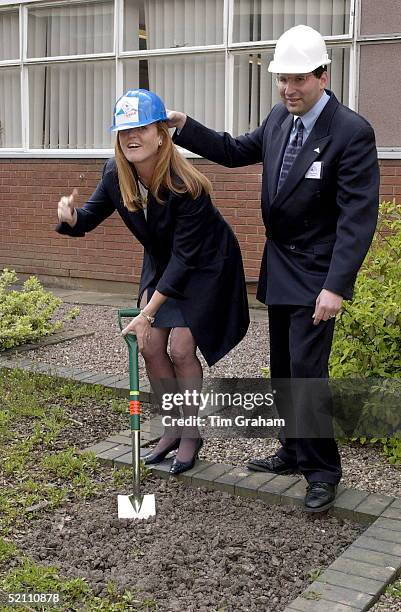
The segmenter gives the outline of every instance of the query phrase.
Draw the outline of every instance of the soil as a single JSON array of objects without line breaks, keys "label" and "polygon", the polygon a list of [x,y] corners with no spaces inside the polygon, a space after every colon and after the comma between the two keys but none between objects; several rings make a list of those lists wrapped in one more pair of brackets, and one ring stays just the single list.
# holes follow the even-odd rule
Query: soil
[{"label": "soil", "polygon": [[[360,526],[328,516],[310,517],[297,508],[270,507],[256,500],[232,497],[228,494],[204,489],[190,489],[172,479],[165,481],[152,478],[145,482],[144,493],[155,493],[157,515],[145,521],[117,520],[117,494],[130,494],[129,484],[117,487],[110,478],[107,494],[86,502],[69,503],[47,518],[39,520],[24,538],[24,548],[38,562],[59,566],[61,574],[70,577],[84,577],[98,595],[106,594],[107,581],[114,581],[121,591],[140,589],[140,599],[150,598],[156,601],[160,612],[222,611],[227,612],[253,611],[280,612],[312,582],[308,572],[328,566],[363,531]],[[103,468],[103,481],[108,478],[108,469]]]},{"label": "soil", "polygon": [[[35,512],[15,534],[18,546],[39,563],[58,567],[60,576],[85,578],[97,595],[105,596],[109,581],[115,582],[121,592],[139,590],[138,599],[155,599],[160,612],[245,611],[280,612],[313,581],[310,573],[326,568],[362,533],[364,527],[323,514],[315,517],[307,515],[299,508],[268,506],[257,500],[235,497],[222,492],[186,488],[184,484],[171,478],[165,481],[151,477],[144,483],[144,493],[155,493],[157,516],[146,521],[119,521],[117,515],[117,494],[130,494],[131,475],[129,470],[124,484],[116,485],[110,467],[101,466],[96,476],[103,491],[87,501],[70,499],[54,512]],[[128,426],[128,416],[114,412],[106,400],[96,401],[83,397],[73,406],[64,404],[60,397],[58,401],[64,409],[68,422],[52,450],[56,451],[71,445],[82,449]],[[23,431],[16,430],[16,436],[23,435]],[[232,441],[225,441],[227,450]]]},{"label": "soil", "polygon": [[[85,398],[80,400],[79,405],[71,406],[63,405],[64,415],[68,422],[68,426],[63,429],[63,438],[54,444],[54,450],[63,449],[67,446],[71,446],[83,449],[98,442],[102,441],[109,437],[129,428],[128,405],[127,399],[127,414],[120,413],[112,410],[104,400],[99,406],[92,400]],[[146,415],[146,404],[143,408],[144,416]]]}]

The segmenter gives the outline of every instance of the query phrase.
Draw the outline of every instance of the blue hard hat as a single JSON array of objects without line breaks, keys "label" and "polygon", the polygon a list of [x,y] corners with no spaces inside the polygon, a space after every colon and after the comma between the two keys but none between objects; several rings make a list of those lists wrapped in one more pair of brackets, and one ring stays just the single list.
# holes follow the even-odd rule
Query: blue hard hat
[{"label": "blue hard hat", "polygon": [[147,125],[159,121],[167,121],[167,116],[165,106],[160,97],[154,93],[145,89],[129,90],[118,99],[115,105],[113,115],[113,124],[109,131],[119,131]]}]

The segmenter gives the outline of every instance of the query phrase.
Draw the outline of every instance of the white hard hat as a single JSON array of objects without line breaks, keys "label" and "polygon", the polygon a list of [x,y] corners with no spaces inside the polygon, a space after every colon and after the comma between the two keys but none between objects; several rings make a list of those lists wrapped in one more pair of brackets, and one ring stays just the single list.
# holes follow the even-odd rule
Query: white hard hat
[{"label": "white hard hat", "polygon": [[319,32],[308,26],[302,25],[298,25],[284,32],[277,42],[274,55],[274,59],[269,64],[268,71],[273,73],[296,74],[307,73],[312,71],[321,66],[326,65],[331,63],[327,53],[326,45],[323,37]]}]

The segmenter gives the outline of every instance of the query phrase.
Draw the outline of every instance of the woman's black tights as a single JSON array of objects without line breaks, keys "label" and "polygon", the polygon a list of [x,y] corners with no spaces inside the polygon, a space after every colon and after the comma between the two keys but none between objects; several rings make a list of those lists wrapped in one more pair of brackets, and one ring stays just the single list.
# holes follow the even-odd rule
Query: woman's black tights
[{"label": "woman's black tights", "polygon": [[[190,329],[182,327],[172,328],[157,328],[151,327],[150,336],[142,352],[144,358],[149,379],[156,397],[160,402],[163,393],[183,393],[188,390],[190,396],[193,390],[201,392],[203,374],[201,364],[196,354],[196,344]],[[176,460],[186,462],[191,460],[198,446],[199,433],[197,425],[186,425],[182,428],[176,427],[167,427],[153,452],[162,452],[172,444],[174,438],[181,438]],[[182,409],[184,418],[198,416],[198,405],[190,400],[185,402]],[[178,418],[179,414],[175,411],[171,411],[172,415]],[[170,338],[170,355],[167,349]],[[164,415],[169,414],[163,411]]]}]

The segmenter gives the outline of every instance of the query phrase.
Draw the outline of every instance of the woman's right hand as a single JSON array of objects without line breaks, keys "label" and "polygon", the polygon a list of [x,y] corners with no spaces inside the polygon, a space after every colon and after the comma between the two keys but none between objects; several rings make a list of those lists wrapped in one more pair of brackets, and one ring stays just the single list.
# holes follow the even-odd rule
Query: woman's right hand
[{"label": "woman's right hand", "polygon": [[78,189],[74,188],[70,196],[62,196],[58,203],[58,218],[60,223],[64,222],[68,223],[71,227],[75,226],[77,222],[77,212],[75,208],[74,203],[78,195]]},{"label": "woman's right hand", "polygon": [[121,335],[124,336],[130,333],[136,334],[137,339],[139,352],[143,353],[143,349],[147,347],[146,346],[149,341],[151,328],[150,324],[145,317],[139,314],[122,330]]}]

